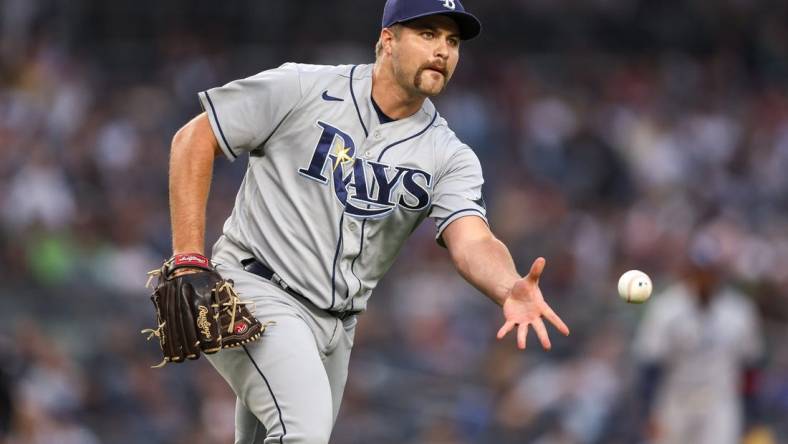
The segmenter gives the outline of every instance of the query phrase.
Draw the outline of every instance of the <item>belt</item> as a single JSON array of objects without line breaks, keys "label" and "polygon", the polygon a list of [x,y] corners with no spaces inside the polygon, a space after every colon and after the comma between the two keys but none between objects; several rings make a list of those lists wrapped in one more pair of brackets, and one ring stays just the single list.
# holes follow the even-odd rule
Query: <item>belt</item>
[{"label": "belt", "polygon": [[296,299],[308,306],[317,308],[343,321],[350,317],[360,313],[360,310],[350,310],[342,311],[323,309],[319,308],[310,300],[289,286],[278,274],[261,262],[254,258],[250,258],[240,261],[245,271],[252,273],[272,282],[281,288]]}]

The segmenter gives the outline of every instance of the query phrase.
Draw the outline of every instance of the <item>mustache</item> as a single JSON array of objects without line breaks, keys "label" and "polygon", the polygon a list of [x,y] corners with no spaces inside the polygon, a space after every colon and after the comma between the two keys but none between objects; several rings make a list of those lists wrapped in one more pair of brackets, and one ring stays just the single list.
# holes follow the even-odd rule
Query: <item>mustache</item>
[{"label": "mustache", "polygon": [[427,69],[431,69],[439,72],[443,74],[445,76],[443,77],[448,77],[448,70],[446,64],[436,63],[429,63],[424,65],[423,64],[419,71],[423,71]]}]

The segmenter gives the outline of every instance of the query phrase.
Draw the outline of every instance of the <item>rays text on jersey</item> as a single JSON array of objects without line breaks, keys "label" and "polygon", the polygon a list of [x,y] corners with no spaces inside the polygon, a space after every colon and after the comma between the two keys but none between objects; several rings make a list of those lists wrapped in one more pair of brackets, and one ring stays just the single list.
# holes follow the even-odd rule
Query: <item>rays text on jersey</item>
[{"label": "rays text on jersey", "polygon": [[[360,218],[376,218],[385,217],[398,207],[412,211],[421,211],[429,206],[432,177],[428,172],[417,169],[356,158],[356,146],[350,135],[329,124],[320,121],[316,124],[321,128],[322,132],[308,166],[298,170],[300,175],[328,186],[330,177],[332,191],[349,215]],[[328,177],[324,174],[329,160],[332,167]]]}]

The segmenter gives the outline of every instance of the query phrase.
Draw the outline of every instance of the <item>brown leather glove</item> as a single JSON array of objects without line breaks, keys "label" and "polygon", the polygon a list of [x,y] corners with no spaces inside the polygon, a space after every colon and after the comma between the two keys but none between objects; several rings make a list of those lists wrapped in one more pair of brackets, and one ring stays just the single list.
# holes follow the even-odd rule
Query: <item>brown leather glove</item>
[{"label": "brown leather glove", "polygon": [[[182,362],[187,359],[198,359],[201,353],[212,354],[224,348],[236,347],[259,338],[266,327],[254,318],[234,290],[232,281],[223,279],[215,270],[207,258],[198,254],[178,254],[164,262],[161,268],[148,273],[149,281],[158,277],[151,299],[155,308],[157,328],[142,330],[143,334],[148,333],[148,338],[157,337],[163,354],[163,361],[155,367],[160,367],[169,362]],[[189,273],[173,273],[184,268],[191,269]]]}]

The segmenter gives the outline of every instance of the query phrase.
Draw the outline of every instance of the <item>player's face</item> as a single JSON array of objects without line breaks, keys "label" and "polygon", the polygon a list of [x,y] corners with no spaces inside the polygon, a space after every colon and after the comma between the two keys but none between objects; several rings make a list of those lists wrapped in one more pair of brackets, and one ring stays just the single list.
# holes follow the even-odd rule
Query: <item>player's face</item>
[{"label": "player's face", "polygon": [[412,94],[424,96],[436,96],[444,89],[452,76],[458,62],[460,40],[458,27],[455,21],[445,16],[435,15],[404,23],[398,36],[392,44],[392,57],[394,73],[397,81],[404,89]]}]

